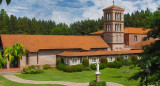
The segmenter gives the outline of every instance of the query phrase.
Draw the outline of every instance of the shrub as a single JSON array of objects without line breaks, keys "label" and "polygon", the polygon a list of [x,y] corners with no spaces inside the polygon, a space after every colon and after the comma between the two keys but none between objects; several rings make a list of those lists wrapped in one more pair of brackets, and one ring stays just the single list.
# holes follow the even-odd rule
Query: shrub
[{"label": "shrub", "polygon": [[117,61],[121,61],[121,56],[117,56]]},{"label": "shrub", "polygon": [[37,65],[33,65],[23,68],[23,73],[26,74],[34,74],[41,73],[43,71],[39,68],[41,67]]},{"label": "shrub", "polygon": [[112,62],[109,62],[109,67],[112,68],[119,68],[123,66],[122,62],[120,61],[116,61]]},{"label": "shrub", "polygon": [[108,62],[107,57],[101,57],[101,63],[107,64],[105,65],[108,66]]},{"label": "shrub", "polygon": [[80,65],[76,65],[68,66],[64,64],[60,64],[56,67],[60,70],[63,70],[65,72],[79,72],[83,71],[83,66],[79,64]]},{"label": "shrub", "polygon": [[62,63],[62,59],[61,58],[57,58],[56,62],[56,66],[57,66]]},{"label": "shrub", "polygon": [[48,64],[44,64],[46,65],[43,65],[43,69],[50,69],[51,67],[52,66]]},{"label": "shrub", "polygon": [[106,86],[106,82],[104,81],[97,82],[94,80],[95,81],[91,81],[89,84],[89,86]]},{"label": "shrub", "polygon": [[58,63],[57,69],[62,70],[64,70],[65,69],[67,65],[65,64],[61,64],[63,63],[59,64]]},{"label": "shrub", "polygon": [[135,55],[130,56],[132,57],[132,61],[135,62],[138,60],[137,56]]},{"label": "shrub", "polygon": [[124,61],[123,59],[123,65],[125,66],[129,66],[133,64],[131,60],[129,60],[125,59]]},{"label": "shrub", "polygon": [[90,68],[93,70],[96,70],[96,64],[90,64]]},{"label": "shrub", "polygon": [[89,67],[85,67],[84,70],[90,71],[93,70]]},{"label": "shrub", "polygon": [[[103,69],[106,68],[106,64],[102,63],[99,63],[99,69]],[[91,64],[90,67],[92,70],[96,70],[96,62],[95,64]]]},{"label": "shrub", "polygon": [[85,67],[89,67],[89,60],[86,58],[84,58],[82,62],[82,65]]}]

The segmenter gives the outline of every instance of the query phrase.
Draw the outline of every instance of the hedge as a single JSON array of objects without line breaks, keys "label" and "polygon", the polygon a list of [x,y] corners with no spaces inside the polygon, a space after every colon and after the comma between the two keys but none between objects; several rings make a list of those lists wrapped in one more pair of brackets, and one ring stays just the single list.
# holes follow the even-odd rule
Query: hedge
[{"label": "hedge", "polygon": [[97,82],[94,80],[95,81],[91,81],[89,84],[89,86],[106,86],[106,82],[104,81]]},{"label": "hedge", "polygon": [[65,72],[80,72],[84,70],[82,69],[84,69],[82,65],[78,64],[80,65],[76,65],[68,66],[66,65],[61,63],[61,65],[60,63],[57,67],[57,69],[62,70]]},{"label": "hedge", "polygon": [[[106,68],[106,64],[102,63],[99,63],[99,69],[103,69]],[[96,70],[96,62],[95,64],[91,64],[90,67],[92,70]]]}]

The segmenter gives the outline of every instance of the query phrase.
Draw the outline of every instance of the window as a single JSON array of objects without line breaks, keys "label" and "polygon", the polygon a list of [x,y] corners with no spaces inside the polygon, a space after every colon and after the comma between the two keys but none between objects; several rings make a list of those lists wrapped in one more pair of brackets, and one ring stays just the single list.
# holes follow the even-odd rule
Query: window
[{"label": "window", "polygon": [[115,42],[118,42],[118,36],[116,34],[115,38]]},{"label": "window", "polygon": [[141,59],[141,56],[137,55],[138,59]]},{"label": "window", "polygon": [[69,59],[68,58],[64,58],[64,60],[65,64],[69,64]]},{"label": "window", "polygon": [[137,41],[137,36],[134,36],[134,41]]},{"label": "window", "polygon": [[78,64],[78,58],[72,58],[72,65],[74,65]]},{"label": "window", "polygon": [[121,24],[115,24],[115,30],[116,32],[121,31]]},{"label": "window", "polygon": [[101,62],[101,57],[99,57],[99,62]]},{"label": "window", "polygon": [[111,15],[112,14],[108,13],[106,15],[106,20],[111,20]]},{"label": "window", "polygon": [[118,41],[121,42],[121,35],[119,35]]},{"label": "window", "polygon": [[121,13],[115,13],[115,19],[119,21],[121,20]]},{"label": "window", "polygon": [[106,31],[111,31],[111,25],[107,24],[106,27]]},{"label": "window", "polygon": [[83,60],[81,56],[80,61],[81,64]]},{"label": "window", "polygon": [[92,63],[96,63],[96,57],[92,57],[91,60],[92,58]]},{"label": "window", "polygon": [[109,58],[109,62],[113,62],[113,56],[110,56]]},{"label": "window", "polygon": [[26,53],[26,65],[30,64],[29,63],[29,62],[28,59],[29,61],[28,57],[28,53]]},{"label": "window", "polygon": [[124,59],[128,59],[128,55],[124,55]]}]

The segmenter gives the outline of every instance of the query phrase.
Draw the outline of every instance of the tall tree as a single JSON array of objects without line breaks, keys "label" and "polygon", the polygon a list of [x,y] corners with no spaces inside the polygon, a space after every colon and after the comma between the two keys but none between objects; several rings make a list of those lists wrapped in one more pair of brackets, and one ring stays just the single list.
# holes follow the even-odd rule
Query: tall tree
[{"label": "tall tree", "polygon": [[[160,59],[159,60],[160,56],[160,42],[158,39],[156,42],[149,45],[144,46],[144,52],[142,54],[142,59],[140,60],[141,68],[140,66],[141,70],[142,71],[140,71],[131,77],[130,79],[132,79],[139,80],[137,79],[141,78],[140,83],[141,81],[141,85],[147,82],[151,84],[155,84],[156,86],[160,86]],[[145,40],[151,38],[151,37],[154,38],[159,38],[160,40],[160,9],[159,9],[153,13],[153,18],[151,20],[151,24],[149,28],[152,28],[152,30],[148,33],[146,38],[145,39]],[[149,69],[148,74],[145,67],[147,64],[149,67]],[[147,81],[147,77],[146,72],[148,75],[148,79]],[[145,28],[149,26],[144,26],[144,28]]]}]

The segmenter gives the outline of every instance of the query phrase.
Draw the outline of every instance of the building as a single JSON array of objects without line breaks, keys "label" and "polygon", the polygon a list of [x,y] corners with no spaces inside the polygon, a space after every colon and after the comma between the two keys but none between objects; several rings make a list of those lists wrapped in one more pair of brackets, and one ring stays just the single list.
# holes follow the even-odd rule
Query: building
[{"label": "building", "polygon": [[[139,42],[141,42],[141,40],[146,34],[149,30],[145,30],[145,31],[140,28],[135,28],[129,27],[124,29],[124,8],[121,8],[113,5],[107,8],[103,9],[104,15],[104,30],[92,33],[91,34],[90,36],[79,36],[71,35],[73,36],[65,35],[0,35],[0,45],[2,49],[4,49],[9,46],[11,46],[16,43],[19,43],[23,45],[28,52],[27,54],[23,54],[21,59],[19,59],[17,64],[15,63],[11,63],[12,68],[13,67],[20,67],[20,68],[31,65],[42,65],[49,64],[53,66],[56,66],[56,59],[58,58],[62,58],[64,59],[64,63],[68,65],[72,65],[81,64],[83,59],[84,58],[88,58],[90,64],[100,62],[102,56],[103,57],[107,57],[108,61],[111,62],[115,61],[118,55],[119,56],[120,55],[124,57],[124,59],[128,59],[131,55],[137,55],[140,59],[140,54],[144,51],[140,48],[142,44],[144,43],[136,44]],[[135,48],[134,43],[136,46],[140,46],[140,47],[136,47]],[[150,43],[149,41],[148,44]]]}]

